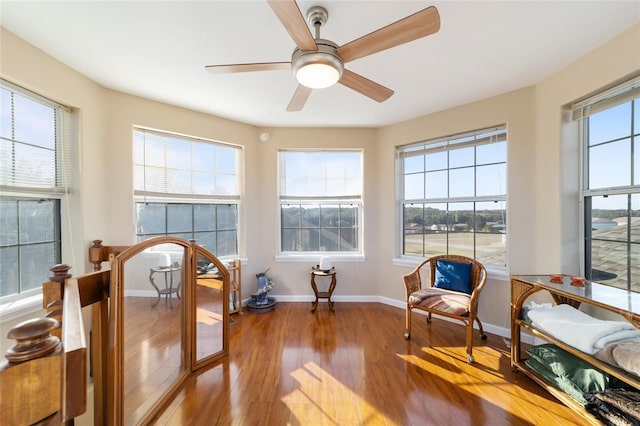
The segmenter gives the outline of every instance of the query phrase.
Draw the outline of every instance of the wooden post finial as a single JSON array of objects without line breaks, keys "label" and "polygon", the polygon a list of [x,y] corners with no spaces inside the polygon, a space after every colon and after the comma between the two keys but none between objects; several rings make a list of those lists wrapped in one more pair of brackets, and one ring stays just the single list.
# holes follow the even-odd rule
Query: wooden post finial
[{"label": "wooden post finial", "polygon": [[58,338],[50,334],[53,330],[60,327],[60,323],[56,320],[51,318],[37,318],[22,322],[9,330],[7,338],[17,340],[16,344],[6,352],[5,356],[9,362],[16,363],[32,360],[46,355],[55,350],[60,342]]},{"label": "wooden post finial", "polygon": [[54,276],[49,278],[52,282],[64,283],[65,280],[72,277],[72,275],[68,273],[71,267],[65,264],[58,264],[49,269],[54,273]]},{"label": "wooden post finial", "polygon": [[93,271],[97,271],[101,270],[101,262],[108,260],[107,248],[102,244],[102,240],[97,239],[92,241],[92,245],[89,249],[89,260],[93,265]]}]

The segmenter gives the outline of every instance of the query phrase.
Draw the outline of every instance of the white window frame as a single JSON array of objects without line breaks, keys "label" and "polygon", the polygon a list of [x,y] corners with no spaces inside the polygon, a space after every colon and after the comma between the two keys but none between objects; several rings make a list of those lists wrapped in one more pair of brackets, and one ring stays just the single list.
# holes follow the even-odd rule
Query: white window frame
[{"label": "white window frame", "polygon": [[[134,127],[133,132],[134,166],[134,204],[143,203],[177,204],[193,206],[200,205],[232,205],[236,206],[235,243],[237,253],[217,255],[217,247],[205,247],[220,258],[234,258],[239,257],[241,252],[240,223],[242,196],[243,165],[244,161],[243,150],[241,146],[207,139],[140,127]],[[235,150],[236,155],[234,169],[235,173],[230,174],[219,171],[213,163],[211,168],[204,171],[214,179],[218,176],[233,180],[235,188],[231,193],[224,193],[217,188],[206,191],[193,185],[183,185],[181,191],[170,191],[173,186],[168,176],[161,186],[168,190],[158,190],[158,185],[148,182],[144,157],[144,146],[142,154],[136,152],[137,146],[136,133],[143,135],[152,135],[175,140],[195,146],[199,144],[206,144],[215,147]],[[192,176],[199,172],[194,168],[172,169],[166,166],[158,168],[163,170],[166,177],[172,172],[184,172],[183,176],[187,175]],[[136,225],[136,240],[141,241],[140,235],[150,234],[143,232],[138,232],[137,207],[134,220]],[[152,233],[155,235],[178,235],[181,233]],[[138,174],[142,172],[142,178]]]},{"label": "white window frame", "polygon": [[[413,199],[405,198],[405,174],[412,174],[404,171],[404,156],[411,156],[413,152],[427,153],[444,152],[453,149],[463,148],[508,141],[506,125],[500,125],[474,131],[398,146],[396,150],[397,189],[398,193],[397,215],[398,219],[398,258],[393,260],[395,265],[414,265],[425,256],[424,248],[421,256],[410,254],[405,254],[404,206],[408,204],[444,204],[448,207],[448,203],[472,203],[491,202],[503,202],[504,208],[503,226],[504,226],[503,238],[505,246],[505,264],[489,264],[485,262],[485,266],[496,274],[502,276],[508,269],[508,243],[506,222],[507,210],[507,185],[506,172],[508,165],[507,153],[505,148],[505,162],[496,162],[495,164],[504,164],[504,177],[505,187],[502,193],[489,195],[455,196],[448,194],[444,196],[431,198],[426,197]],[[447,165],[445,169],[448,175],[454,168]],[[476,253],[475,230],[473,247],[474,257]],[[474,173],[478,166],[475,158],[473,166]],[[474,193],[478,190],[474,184]],[[424,169],[421,173],[427,173]],[[446,229],[447,234],[451,231]]]},{"label": "white window frame", "polygon": [[[633,184],[630,180],[629,185],[624,185],[609,187],[589,188],[589,181],[590,168],[589,159],[589,116],[617,107],[628,102],[633,101],[631,113],[631,124],[635,133],[629,128],[629,134],[600,142],[594,146],[605,146],[616,141],[622,141],[628,138],[632,149],[634,144],[640,137],[640,123],[634,122],[634,109],[640,108],[640,75],[624,82],[571,105],[571,113],[572,119],[578,122],[578,130],[580,142],[580,167],[581,171],[580,190],[580,204],[582,208],[580,236],[580,253],[581,261],[580,272],[589,279],[593,278],[604,284],[618,286],[613,283],[609,283],[607,279],[592,276],[592,248],[591,241],[596,240],[608,241],[605,239],[593,238],[592,231],[593,224],[592,219],[591,198],[596,197],[602,197],[640,194],[640,184]],[[626,244],[628,248],[627,259],[627,275],[626,280],[627,286],[622,288],[631,289],[631,269],[634,263],[631,259],[630,250],[631,245],[635,245],[627,234]],[[640,175],[640,169],[636,169],[630,157],[631,179]]]},{"label": "white window frame", "polygon": [[[322,257],[327,256],[334,262],[362,262],[366,259],[364,251],[364,202],[363,197],[364,175],[364,150],[360,149],[287,149],[278,151],[278,199],[276,216],[277,220],[277,252],[276,261],[291,262],[313,262],[318,263]],[[351,251],[284,251],[282,245],[283,226],[282,221],[282,208],[287,205],[321,205],[329,206],[346,205],[357,206],[355,221],[357,228],[355,235],[358,245],[357,250]],[[307,154],[357,153],[360,157],[360,181],[357,190],[333,194],[302,194],[288,195],[283,188],[285,176],[283,158],[286,153]],[[322,229],[321,225],[318,229]]]},{"label": "white window frame", "polygon": [[[53,152],[53,175],[40,180],[37,174],[31,173],[21,174],[17,168],[13,155],[2,157],[4,161],[10,158],[11,164],[3,166],[3,175],[0,179],[0,187],[2,198],[10,201],[49,200],[54,201],[58,207],[54,212],[55,230],[53,239],[49,241],[55,244],[55,258],[50,261],[35,288],[0,297],[0,322],[21,316],[41,307],[42,293],[42,283],[46,282],[51,274],[48,270],[55,264],[63,262],[63,249],[65,242],[65,223],[68,219],[67,196],[70,192],[71,182],[71,132],[72,110],[60,104],[5,80],[0,80],[0,85],[3,89],[41,105],[55,114],[54,129],[55,144],[54,148],[42,148]],[[42,146],[29,140],[17,140],[13,132],[9,138],[2,137],[2,145],[13,152],[14,147],[24,146],[36,150],[34,158],[38,158],[37,151]],[[10,123],[19,118],[13,114],[19,113],[11,109]],[[22,275],[18,270],[17,277]]]}]

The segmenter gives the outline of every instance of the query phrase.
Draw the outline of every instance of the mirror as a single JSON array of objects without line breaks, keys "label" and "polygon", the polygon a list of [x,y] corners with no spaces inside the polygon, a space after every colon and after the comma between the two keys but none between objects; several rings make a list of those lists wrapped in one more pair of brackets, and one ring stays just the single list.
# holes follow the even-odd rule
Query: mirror
[{"label": "mirror", "polygon": [[122,364],[123,379],[122,386],[123,403],[122,412],[124,425],[132,425],[141,423],[145,416],[161,399],[186,370],[184,359],[183,331],[185,318],[184,311],[185,307],[183,285],[185,281],[184,264],[186,248],[175,244],[159,243],[148,246],[122,261],[121,272],[124,278],[120,284],[122,291],[122,303],[120,308],[122,316],[121,331],[123,343]]},{"label": "mirror", "polygon": [[114,403],[108,415],[110,424],[148,424],[171,400],[190,373],[228,355],[229,287],[230,276],[224,264],[212,254],[192,241],[168,236],[149,239],[124,250],[112,262],[110,293],[108,399]]},{"label": "mirror", "polygon": [[227,329],[224,318],[228,318],[229,314],[228,302],[229,298],[229,273],[224,265],[215,257],[201,247],[196,247],[195,318],[195,342],[194,365],[199,368],[217,360],[227,352],[224,342]]}]

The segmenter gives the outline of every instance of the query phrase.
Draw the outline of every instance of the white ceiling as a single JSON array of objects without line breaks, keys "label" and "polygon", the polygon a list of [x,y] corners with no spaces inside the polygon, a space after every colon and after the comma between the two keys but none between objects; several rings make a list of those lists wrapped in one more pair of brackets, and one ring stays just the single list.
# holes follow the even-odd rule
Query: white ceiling
[{"label": "white ceiling", "polygon": [[302,112],[285,112],[286,107],[296,87],[295,79],[289,71],[269,71],[235,74],[210,74],[203,66],[212,64],[289,61],[295,45],[267,3],[262,0],[200,1],[1,1],[0,25],[98,83],[108,88],[263,127],[292,126],[376,127],[398,122],[527,86],[539,82],[640,21],[640,1],[336,1],[318,0],[297,2],[303,14],[313,5],[323,5],[329,12],[329,19],[320,36],[342,45],[431,5],[436,5],[441,17],[441,30],[436,34],[348,63],[347,68],[395,91],[390,99],[380,104],[341,85],[313,91]]}]

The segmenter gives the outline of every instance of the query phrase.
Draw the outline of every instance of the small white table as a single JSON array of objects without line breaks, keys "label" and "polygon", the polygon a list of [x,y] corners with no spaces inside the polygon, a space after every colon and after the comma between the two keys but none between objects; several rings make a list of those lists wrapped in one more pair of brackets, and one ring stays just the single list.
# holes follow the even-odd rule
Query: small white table
[{"label": "small white table", "polygon": [[[162,295],[165,295],[165,301],[169,300],[172,294],[176,294],[176,298],[180,299],[179,289],[180,291],[180,280],[174,289],[174,281],[173,277],[174,273],[181,270],[181,266],[169,266],[165,267],[150,268],[149,281],[158,293],[156,302],[151,305],[155,307],[159,302]],[[155,282],[154,277],[158,272],[164,274],[164,288],[160,288]]]}]

